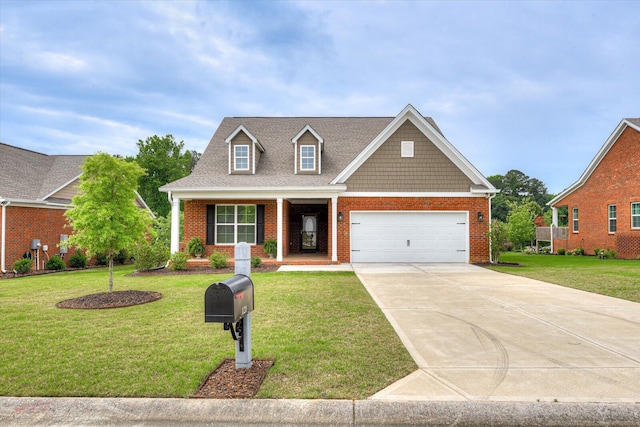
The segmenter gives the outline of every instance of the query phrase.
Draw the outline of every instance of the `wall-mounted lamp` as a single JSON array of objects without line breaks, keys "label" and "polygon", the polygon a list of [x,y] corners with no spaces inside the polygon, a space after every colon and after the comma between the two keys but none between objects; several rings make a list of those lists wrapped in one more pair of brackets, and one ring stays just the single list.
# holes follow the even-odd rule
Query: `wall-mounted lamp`
[{"label": "wall-mounted lamp", "polygon": [[484,217],[482,212],[477,212],[477,218],[478,222],[482,222],[484,221]]},{"label": "wall-mounted lamp", "polygon": [[337,220],[340,222],[342,222],[344,218],[343,215],[342,211],[341,213],[340,211],[337,216]]}]

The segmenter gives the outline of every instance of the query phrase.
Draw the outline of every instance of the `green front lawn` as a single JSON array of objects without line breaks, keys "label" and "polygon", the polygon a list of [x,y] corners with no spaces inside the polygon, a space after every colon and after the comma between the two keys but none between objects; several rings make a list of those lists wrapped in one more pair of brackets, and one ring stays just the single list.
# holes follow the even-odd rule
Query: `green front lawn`
[{"label": "green front lawn", "polygon": [[488,267],[493,270],[515,275],[527,277],[582,290],[624,299],[640,303],[640,260],[601,259],[591,256],[529,255],[517,252],[506,252],[500,255],[500,262],[509,263],[519,263],[521,267]]},{"label": "green front lawn", "polygon": [[[204,293],[209,284],[229,276],[196,275],[141,277],[125,277],[132,267],[118,267],[115,274],[114,291],[131,289],[161,292],[165,296],[156,302],[132,307],[101,310],[73,310],[55,308],[56,302],[88,294],[108,291],[107,269],[60,273],[0,281],[0,396],[87,396],[188,397],[223,358],[235,358],[235,346],[228,331],[223,331],[222,324],[204,322]],[[253,358],[275,360],[258,395],[263,398],[366,398],[416,369],[416,365],[381,312],[353,273],[259,273],[252,276],[255,286],[255,310],[253,316]]]}]

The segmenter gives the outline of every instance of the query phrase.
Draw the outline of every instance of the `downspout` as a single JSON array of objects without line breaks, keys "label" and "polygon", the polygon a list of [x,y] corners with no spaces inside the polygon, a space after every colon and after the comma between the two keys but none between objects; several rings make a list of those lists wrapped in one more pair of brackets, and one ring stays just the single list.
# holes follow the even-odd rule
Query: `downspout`
[{"label": "downspout", "polygon": [[0,203],[2,214],[1,226],[0,247],[0,272],[4,274],[6,271],[5,259],[6,247],[6,207],[11,203],[3,199]]},{"label": "downspout", "polygon": [[489,204],[489,253],[490,263],[492,264],[495,262],[492,258],[492,220],[491,216],[492,208],[492,199],[497,195],[495,194],[487,193],[487,196]]}]

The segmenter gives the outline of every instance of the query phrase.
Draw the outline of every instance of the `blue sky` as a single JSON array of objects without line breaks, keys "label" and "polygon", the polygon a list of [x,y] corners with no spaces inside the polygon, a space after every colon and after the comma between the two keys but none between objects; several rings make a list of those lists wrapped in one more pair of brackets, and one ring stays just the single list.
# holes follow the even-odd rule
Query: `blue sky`
[{"label": "blue sky", "polygon": [[191,1],[64,1],[0,0],[0,142],[50,154],[90,154],[100,151],[135,156],[139,139],[171,133],[189,149],[203,151],[223,116],[396,116],[409,102],[423,114],[434,118],[450,142],[487,177],[516,169],[543,181],[553,194],[575,182],[623,117],[640,117],[640,1],[577,2],[383,1],[235,2]]}]

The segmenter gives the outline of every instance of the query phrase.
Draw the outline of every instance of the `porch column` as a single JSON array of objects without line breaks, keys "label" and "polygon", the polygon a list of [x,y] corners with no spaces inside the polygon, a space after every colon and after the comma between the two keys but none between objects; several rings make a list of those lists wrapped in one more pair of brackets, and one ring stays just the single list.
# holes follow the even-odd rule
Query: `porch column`
[{"label": "porch column", "polygon": [[171,237],[170,252],[173,253],[179,252],[180,220],[180,199],[176,197],[172,197],[169,192],[169,195],[172,207],[171,216]]},{"label": "porch column", "polygon": [[282,237],[283,231],[283,198],[277,198],[277,249],[276,262],[283,262],[283,235]]},{"label": "porch column", "polygon": [[550,239],[551,241],[550,246],[550,250],[553,255],[554,251],[554,227],[558,227],[558,211],[556,207],[552,207],[552,223],[550,226]]},{"label": "porch column", "polygon": [[332,207],[331,221],[332,227],[331,226],[332,231],[331,236],[332,237],[331,254],[331,262],[338,262],[337,251],[337,222],[338,208],[337,203],[338,199],[337,196],[331,197]]}]

